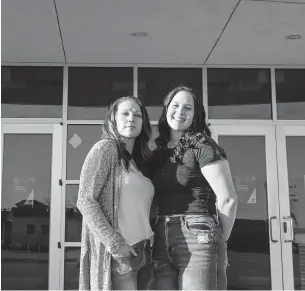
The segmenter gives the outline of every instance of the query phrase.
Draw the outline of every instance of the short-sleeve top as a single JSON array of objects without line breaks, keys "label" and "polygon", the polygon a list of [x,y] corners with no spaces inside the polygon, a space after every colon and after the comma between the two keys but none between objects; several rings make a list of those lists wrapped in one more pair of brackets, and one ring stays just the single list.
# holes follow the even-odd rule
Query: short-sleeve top
[{"label": "short-sleeve top", "polygon": [[173,163],[170,158],[172,156],[174,149],[164,147],[160,147],[155,150],[153,156],[153,162],[151,165],[151,176],[155,189],[155,199],[158,209],[157,211],[158,215],[187,214],[201,214],[212,215],[216,214],[216,196],[210,185],[201,172],[201,168],[208,164],[212,163],[218,160],[227,158],[225,151],[210,137],[205,136],[198,141],[194,147],[187,149],[184,154],[182,164]]}]

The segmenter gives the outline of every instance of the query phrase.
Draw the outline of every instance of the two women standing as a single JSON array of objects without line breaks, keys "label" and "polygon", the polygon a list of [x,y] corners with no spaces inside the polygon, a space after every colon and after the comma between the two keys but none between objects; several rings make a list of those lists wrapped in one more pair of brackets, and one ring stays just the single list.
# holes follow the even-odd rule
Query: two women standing
[{"label": "two women standing", "polygon": [[[229,167],[225,153],[210,136],[210,132],[205,121],[205,112],[203,106],[188,87],[177,87],[165,98],[163,112],[159,122],[159,136],[156,141],[157,147],[151,154],[148,149],[150,127],[146,110],[139,99],[131,97],[120,98],[110,107],[104,126],[105,137],[92,148],[85,161],[81,174],[78,207],[83,216],[80,285],[80,290],[113,289],[146,289],[150,288],[165,289],[226,289],[226,243],[234,223],[236,211],[236,196]],[[149,222],[149,211],[155,189],[154,204],[156,208],[157,217],[153,227],[155,232],[153,250],[151,255],[151,240],[152,232]],[[151,280],[152,263],[154,273]],[[150,177],[153,183],[146,177],[142,173]]]}]

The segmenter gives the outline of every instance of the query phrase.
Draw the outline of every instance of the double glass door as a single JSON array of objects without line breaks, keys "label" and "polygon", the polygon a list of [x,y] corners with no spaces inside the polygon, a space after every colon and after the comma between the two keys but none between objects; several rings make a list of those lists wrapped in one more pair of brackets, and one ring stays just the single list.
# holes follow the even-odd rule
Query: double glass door
[{"label": "double glass door", "polygon": [[[253,126],[211,125],[213,138],[226,150],[238,196],[238,208],[236,222],[228,246],[229,266],[227,270],[229,289],[305,289],[305,131],[304,126]],[[2,204],[1,213],[2,279],[1,288],[6,290],[78,289],[80,230],[80,218],[75,209],[75,198],[77,194],[77,181],[72,180],[60,187],[59,180],[65,176],[62,172],[64,161],[62,157],[63,147],[62,136],[62,126],[46,124],[2,124]],[[94,141],[82,134],[83,144],[89,150]],[[67,163],[72,159],[68,154]],[[94,138],[99,135],[94,133]]]},{"label": "double glass door", "polygon": [[226,150],[230,164],[233,178],[238,197],[238,208],[236,220],[228,246],[228,256],[230,265],[227,270],[229,289],[305,289],[305,217],[304,213],[305,203],[305,132],[304,127],[258,126],[220,126],[216,125],[211,127],[214,139]]},{"label": "double glass door", "polygon": [[61,221],[60,213],[61,189],[59,182],[61,178],[62,152],[62,126],[45,124],[2,124],[2,182],[1,205],[1,288],[7,290],[37,290],[58,289],[60,272],[58,267],[60,256],[60,251],[57,244],[60,240],[60,233],[59,228]]}]

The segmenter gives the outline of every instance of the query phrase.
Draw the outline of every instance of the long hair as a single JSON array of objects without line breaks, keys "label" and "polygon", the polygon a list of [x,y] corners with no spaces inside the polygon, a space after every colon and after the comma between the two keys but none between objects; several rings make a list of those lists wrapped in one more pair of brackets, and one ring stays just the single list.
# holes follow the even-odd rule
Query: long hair
[{"label": "long hair", "polygon": [[[103,128],[102,138],[104,137],[113,139],[116,143],[118,150],[119,156],[119,160],[123,165],[126,170],[129,170],[129,162],[131,158],[134,158],[135,162],[140,170],[142,170],[143,165],[149,158],[151,152],[149,149],[148,144],[151,137],[151,126],[149,121],[149,117],[146,109],[143,103],[139,98],[132,96],[128,96],[119,98],[109,105]],[[123,102],[128,100],[131,100],[135,102],[139,105],[142,115],[142,128],[140,133],[138,137],[136,137],[134,145],[132,154],[130,155],[125,148],[125,144],[122,140],[122,138],[117,129],[117,126],[115,118],[118,109],[118,105]]]},{"label": "long hair", "polygon": [[170,138],[170,128],[167,121],[167,116],[166,118],[168,108],[172,100],[176,94],[182,91],[189,93],[193,97],[194,101],[194,116],[193,121],[191,125],[183,134],[181,138],[179,143],[176,148],[173,155],[172,161],[178,163],[182,163],[182,159],[185,152],[188,148],[195,146],[196,142],[203,136],[211,137],[211,132],[207,125],[206,120],[206,115],[204,107],[201,101],[198,97],[194,95],[191,88],[183,85],[179,85],[167,94],[163,102],[164,107],[158,124],[159,135],[155,142],[158,147],[165,147]]}]

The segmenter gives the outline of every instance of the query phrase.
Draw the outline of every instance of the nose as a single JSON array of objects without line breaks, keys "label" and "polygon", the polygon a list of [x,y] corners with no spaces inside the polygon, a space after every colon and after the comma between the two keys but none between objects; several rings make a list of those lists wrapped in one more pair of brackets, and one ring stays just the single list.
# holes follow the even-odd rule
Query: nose
[{"label": "nose", "polygon": [[134,115],[132,112],[130,115],[129,113],[128,120],[129,123],[134,123],[135,119],[134,121]]},{"label": "nose", "polygon": [[183,106],[179,106],[177,109],[177,113],[180,115],[184,115],[185,113],[184,107]]}]

